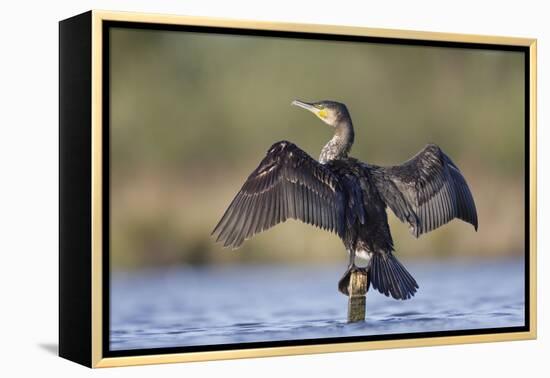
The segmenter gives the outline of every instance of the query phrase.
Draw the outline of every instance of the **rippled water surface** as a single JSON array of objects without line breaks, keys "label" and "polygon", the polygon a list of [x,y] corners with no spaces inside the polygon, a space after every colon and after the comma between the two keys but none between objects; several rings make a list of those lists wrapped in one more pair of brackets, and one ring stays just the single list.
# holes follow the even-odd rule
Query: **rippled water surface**
[{"label": "rippled water surface", "polygon": [[412,300],[396,301],[371,290],[367,296],[367,319],[365,323],[346,324],[347,299],[336,290],[337,282],[343,272],[343,267],[308,267],[290,268],[286,266],[241,266],[237,267],[161,269],[130,273],[114,273],[111,279],[111,318],[110,349],[117,350],[301,339],[383,334],[520,326],[524,326],[524,266],[521,260],[501,262],[461,263],[407,263],[407,267],[420,284],[420,290]]}]

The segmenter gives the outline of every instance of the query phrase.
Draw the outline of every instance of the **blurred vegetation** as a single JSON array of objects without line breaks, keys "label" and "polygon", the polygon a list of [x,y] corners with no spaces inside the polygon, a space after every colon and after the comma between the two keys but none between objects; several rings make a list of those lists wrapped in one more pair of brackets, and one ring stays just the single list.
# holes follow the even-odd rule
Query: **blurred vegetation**
[{"label": "blurred vegetation", "polygon": [[480,226],[477,234],[468,224],[456,221],[416,240],[391,213],[390,220],[397,252],[406,258],[460,256],[505,256],[523,253],[524,233],[523,171],[524,163],[524,62],[521,53],[480,50],[235,36],[146,30],[114,29],[111,33],[111,255],[114,270],[153,265],[262,262],[292,263],[345,261],[346,253],[337,237],[292,220],[248,241],[236,252],[224,250],[210,238],[210,232],[248,175],[258,164],[271,144],[282,139],[291,140],[317,159],[321,148],[332,135],[329,128],[309,113],[289,105],[293,99],[312,100],[330,99],[347,103],[357,134],[352,156],[374,164],[391,165],[403,162],[430,142],[440,145],[460,167],[469,183],[477,203]]}]

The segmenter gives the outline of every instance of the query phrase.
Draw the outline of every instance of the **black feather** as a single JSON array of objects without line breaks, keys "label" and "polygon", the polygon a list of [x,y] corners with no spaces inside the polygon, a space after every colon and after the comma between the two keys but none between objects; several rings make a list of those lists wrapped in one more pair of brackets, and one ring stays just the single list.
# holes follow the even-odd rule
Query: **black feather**
[{"label": "black feather", "polygon": [[218,242],[235,249],[252,236],[290,218],[295,218],[312,225],[338,233],[342,238],[345,229],[342,225],[346,216],[343,211],[345,198],[341,194],[342,188],[338,177],[299,148],[290,142],[283,141],[274,144],[260,164],[250,175],[212,232]]},{"label": "black feather", "polygon": [[372,257],[371,263],[369,271],[369,275],[373,288],[386,295],[390,295],[394,298],[403,300],[408,299],[415,295],[418,285],[414,279],[410,274],[397,259],[393,253],[374,253]]},{"label": "black feather", "polygon": [[458,218],[473,225],[476,230],[478,225],[476,206],[472,195],[464,178],[458,168],[451,160],[438,146],[430,144],[412,158],[401,165],[387,168],[369,165],[364,165],[369,171],[373,178],[382,200],[387,204],[401,221],[409,223],[412,233],[417,237],[422,234],[433,230],[447,223],[453,219]]}]

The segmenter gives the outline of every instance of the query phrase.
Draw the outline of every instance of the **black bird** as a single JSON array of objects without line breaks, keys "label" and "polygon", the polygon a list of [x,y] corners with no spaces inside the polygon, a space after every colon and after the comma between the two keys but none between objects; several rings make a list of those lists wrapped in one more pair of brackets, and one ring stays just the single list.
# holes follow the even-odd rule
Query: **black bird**
[{"label": "black bird", "polygon": [[[396,258],[387,218],[386,207],[390,208],[401,221],[408,224],[411,232],[416,237],[435,229],[456,218],[472,224],[477,231],[478,221],[474,200],[466,182],[459,169],[437,145],[429,144],[416,155],[401,165],[389,167],[382,167],[365,163],[348,156],[354,140],[354,131],[350,115],[345,104],[332,101],[310,103],[294,100],[292,104],[310,111],[323,121],[334,128],[334,136],[323,148],[318,162],[293,143],[285,141],[275,143],[256,169],[250,175],[231,203],[212,233],[225,247],[238,248],[246,239],[290,218],[296,219],[335,233],[341,238],[349,255],[349,268],[339,283],[339,290],[347,296],[347,286],[351,272],[357,270],[368,272],[368,282],[377,290],[396,299],[410,299],[418,288],[417,282]],[[355,266],[355,256],[368,261],[364,269]]]}]

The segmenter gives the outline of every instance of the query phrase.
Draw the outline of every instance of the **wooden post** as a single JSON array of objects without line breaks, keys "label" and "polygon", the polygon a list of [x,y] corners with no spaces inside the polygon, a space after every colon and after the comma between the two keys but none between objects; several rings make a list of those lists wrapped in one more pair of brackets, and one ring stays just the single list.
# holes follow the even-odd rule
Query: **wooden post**
[{"label": "wooden post", "polygon": [[367,281],[367,273],[359,271],[355,271],[351,273],[348,289],[349,296],[348,303],[348,323],[364,321],[366,312],[366,303]]}]

